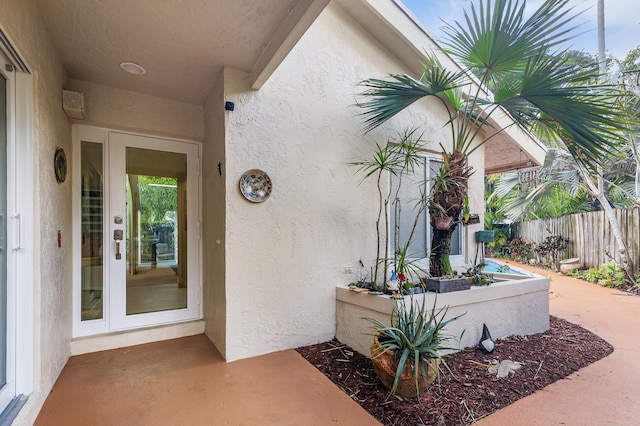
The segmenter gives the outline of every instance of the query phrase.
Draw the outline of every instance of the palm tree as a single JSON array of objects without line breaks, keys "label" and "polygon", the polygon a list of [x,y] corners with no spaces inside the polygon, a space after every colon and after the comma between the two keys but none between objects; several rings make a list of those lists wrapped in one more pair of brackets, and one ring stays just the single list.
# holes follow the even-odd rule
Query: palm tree
[{"label": "palm tree", "polygon": [[[363,82],[362,106],[366,132],[370,131],[422,98],[432,97],[440,101],[449,118],[445,124],[451,130],[451,149],[447,151],[442,145],[443,167],[430,196],[429,210],[433,232],[430,268],[432,277],[450,274],[451,268],[448,262],[452,234],[458,224],[468,190],[468,177],[473,172],[468,162],[469,155],[480,146],[506,129],[497,127],[491,116],[507,111],[516,123],[548,139],[555,138],[565,141],[567,148],[580,164],[595,171],[599,159],[616,147],[624,116],[613,101],[618,94],[612,87],[594,84],[597,68],[583,68],[571,63],[555,48],[570,38],[572,20],[576,15],[568,5],[569,0],[547,0],[527,19],[524,13],[526,0],[480,0],[464,13],[465,26],[457,21],[447,25],[445,47],[465,69],[448,70],[433,56],[428,56],[419,80],[404,74],[393,74],[387,79],[368,79]],[[448,227],[436,226],[438,216],[446,216],[453,219]]]}]

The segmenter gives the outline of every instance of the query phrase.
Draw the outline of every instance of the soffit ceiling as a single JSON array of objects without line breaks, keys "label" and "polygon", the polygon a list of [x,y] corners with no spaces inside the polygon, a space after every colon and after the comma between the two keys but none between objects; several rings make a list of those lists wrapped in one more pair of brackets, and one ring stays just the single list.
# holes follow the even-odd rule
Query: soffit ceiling
[{"label": "soffit ceiling", "polygon": [[[189,103],[202,104],[210,93],[216,76],[223,65],[250,72],[273,37],[286,19],[297,0],[186,0],[182,1],[134,0],[121,1],[107,0],[35,0],[38,8],[61,59],[71,78]],[[118,65],[125,60],[141,64],[148,72],[143,76],[135,76],[123,72]]]},{"label": "soffit ceiling", "polygon": [[[70,78],[178,101],[202,105],[210,94],[218,72],[226,66],[252,73],[272,57],[282,57],[304,31],[304,25],[310,25],[330,0],[164,0],[35,0],[53,42]],[[366,26],[369,31],[410,66],[417,64],[419,49],[382,16],[390,11],[378,12],[369,1],[339,0],[340,4]],[[533,164],[539,164],[545,153],[529,143],[521,147],[506,135],[495,139],[485,146],[485,164],[487,173],[525,167],[532,163],[525,152],[533,153]],[[123,60],[141,64],[148,72],[143,76],[133,76],[121,70],[119,65]],[[404,26],[409,22],[406,15],[402,15]],[[393,13],[405,13],[395,8]],[[285,48],[277,51],[282,44]]]}]

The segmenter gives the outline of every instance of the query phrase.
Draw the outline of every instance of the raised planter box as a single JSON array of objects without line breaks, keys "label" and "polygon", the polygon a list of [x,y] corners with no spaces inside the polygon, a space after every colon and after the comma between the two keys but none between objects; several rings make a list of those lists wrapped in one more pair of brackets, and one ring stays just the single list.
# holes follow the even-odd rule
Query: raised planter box
[{"label": "raised planter box", "polygon": [[435,292],[440,293],[445,293],[449,292],[466,290],[470,289],[470,283],[468,279],[462,278],[427,278],[426,287],[427,291]]},{"label": "raised planter box", "polygon": [[[474,286],[469,290],[438,294],[434,293],[426,293],[413,296],[415,302],[422,303],[423,297],[427,306],[431,307],[437,297],[436,309],[449,305],[447,317],[464,314],[460,319],[449,324],[445,329],[446,333],[456,337],[462,335],[462,340],[450,342],[453,347],[461,349],[478,345],[482,332],[482,324],[486,323],[491,331],[492,337],[498,339],[513,335],[529,335],[543,332],[549,329],[549,279],[541,276],[508,276],[504,274],[494,274],[499,281],[488,286],[478,287]],[[373,341],[371,324],[362,318],[374,318],[388,325],[391,313],[398,303],[409,303],[410,298],[406,296],[398,301],[393,300],[387,295],[374,295],[352,292],[345,286],[336,286],[336,338],[366,356],[370,357],[370,347]]]}]

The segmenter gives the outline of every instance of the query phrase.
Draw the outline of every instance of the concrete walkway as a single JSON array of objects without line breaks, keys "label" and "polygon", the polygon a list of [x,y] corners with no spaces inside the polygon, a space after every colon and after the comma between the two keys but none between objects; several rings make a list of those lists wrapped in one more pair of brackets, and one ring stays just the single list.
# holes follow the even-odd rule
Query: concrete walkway
[{"label": "concrete walkway", "polygon": [[[186,425],[374,425],[380,424],[296,352],[290,350],[226,364],[207,338],[201,335],[191,337],[72,357],[63,371],[36,421],[36,425]],[[583,326],[611,343],[616,348],[613,354],[527,397],[480,421],[478,425],[577,425],[640,425],[640,298],[561,275],[523,266],[523,268],[551,277],[550,314]]]},{"label": "concrete walkway", "polygon": [[551,278],[550,313],[586,328],[607,341],[616,348],[611,355],[507,407],[479,422],[479,426],[500,425],[574,425],[578,426],[599,425],[640,425],[640,297],[540,269],[517,265],[523,268]]},{"label": "concrete walkway", "polygon": [[35,423],[39,426],[126,426],[291,425],[377,425],[377,421],[293,349],[229,363],[225,362],[205,335],[189,337],[72,357],[64,368]]}]

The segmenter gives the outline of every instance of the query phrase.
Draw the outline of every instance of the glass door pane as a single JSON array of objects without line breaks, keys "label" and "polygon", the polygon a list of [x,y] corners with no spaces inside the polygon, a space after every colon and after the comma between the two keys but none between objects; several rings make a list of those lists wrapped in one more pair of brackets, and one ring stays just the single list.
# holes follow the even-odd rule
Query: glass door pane
[{"label": "glass door pane", "polygon": [[103,251],[104,241],[104,202],[103,191],[104,187],[103,176],[103,144],[83,141],[81,145],[81,195],[82,217],[82,238],[81,242],[82,252],[81,287],[81,321],[103,319],[104,267],[104,255]]},{"label": "glass door pane", "polygon": [[186,194],[187,154],[159,151],[127,146],[126,151],[126,246],[126,314],[130,315],[187,308],[187,270],[186,266],[187,246],[186,223],[187,211]]},{"label": "glass door pane", "polygon": [[199,267],[200,256],[199,243],[199,148],[198,144],[110,132],[108,137],[109,169],[107,230],[109,229],[108,260],[109,308],[109,329],[114,330],[148,326],[200,318],[201,294]]}]

